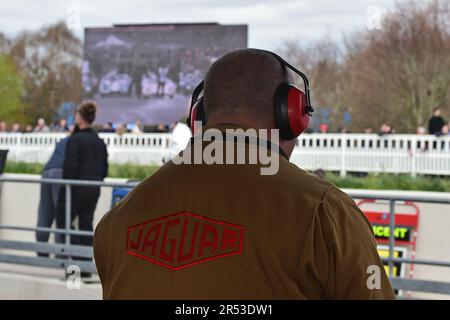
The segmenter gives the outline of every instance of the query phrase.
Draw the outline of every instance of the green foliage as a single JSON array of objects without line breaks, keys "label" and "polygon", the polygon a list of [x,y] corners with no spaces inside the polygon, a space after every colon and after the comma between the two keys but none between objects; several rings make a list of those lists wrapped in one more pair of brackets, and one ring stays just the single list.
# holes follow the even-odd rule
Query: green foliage
[{"label": "green foliage", "polygon": [[384,174],[376,175],[374,174],[363,177],[349,176],[341,178],[340,176],[330,173],[326,173],[326,179],[332,182],[341,188],[369,189],[380,190],[409,190],[432,191],[450,192],[450,178],[428,177],[422,176],[415,178],[405,174]]},{"label": "green foliage", "polygon": [[23,89],[23,80],[14,62],[9,56],[0,54],[0,120],[6,120],[9,122],[17,122],[24,123],[24,117],[21,102],[21,96]]},{"label": "green foliage", "polygon": [[[418,126],[425,126],[433,108],[440,106],[446,119],[450,112],[450,54],[450,31],[449,27],[450,7],[448,0],[423,1],[411,0],[395,1],[397,3],[379,20],[381,28],[377,30],[370,28],[361,29],[347,35],[341,44],[328,35],[319,40],[305,43],[301,38],[288,39],[279,51],[288,61],[298,66],[308,75],[314,91],[314,105],[318,110],[322,107],[330,108],[330,126],[334,131],[343,125],[349,126],[343,119],[342,115],[345,110],[352,114],[351,131],[356,132],[368,127],[377,128],[384,122],[393,125],[398,133],[415,132]],[[319,111],[314,116],[321,116]]]},{"label": "green foliage", "polygon": [[[372,174],[365,177],[348,176],[344,178],[329,172],[326,175],[326,179],[332,182],[341,188],[369,189],[382,190],[410,190],[431,191],[450,192],[450,178],[429,177],[421,176],[414,178],[408,175],[382,174],[378,175]],[[117,164],[110,164],[109,171],[109,177],[116,178],[124,178],[132,180],[142,180],[152,175],[158,170],[159,166],[153,165]],[[33,164],[18,162],[7,162],[5,172],[12,173],[41,174],[43,168],[43,164]]]},{"label": "green foliage", "polygon": [[34,123],[37,119],[42,117],[49,122],[53,121],[56,112],[63,102],[80,103],[82,89],[81,84],[82,42],[67,26],[63,20],[54,24],[42,27],[33,31],[24,31],[11,39],[7,38],[0,33],[0,119],[9,123],[18,122],[22,124]]},{"label": "green foliage", "polygon": [[[114,178],[125,178],[135,180],[142,180],[151,175],[159,168],[159,166],[153,165],[146,165],[124,164],[110,164],[109,169],[109,177]],[[44,166],[43,164],[30,163],[18,162],[12,162],[8,161],[4,172],[11,173],[36,174],[41,174]]]},{"label": "green foliage", "polygon": [[5,172],[8,173],[32,174],[41,174],[43,170],[44,165],[35,163],[14,162],[8,161],[6,163]]},{"label": "green foliage", "polygon": [[142,180],[152,175],[158,170],[159,166],[155,165],[146,165],[124,164],[110,164],[109,169],[109,177],[120,178],[126,178],[134,180]]}]

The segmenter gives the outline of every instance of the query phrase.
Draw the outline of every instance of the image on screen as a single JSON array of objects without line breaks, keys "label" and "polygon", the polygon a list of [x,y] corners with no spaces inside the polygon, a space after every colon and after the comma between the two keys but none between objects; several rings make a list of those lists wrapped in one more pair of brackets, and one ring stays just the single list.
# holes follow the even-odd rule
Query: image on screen
[{"label": "image on screen", "polygon": [[99,106],[97,123],[131,123],[138,120],[147,125],[171,124],[187,116],[192,92],[196,85],[202,80],[207,69],[215,60],[230,51],[247,47],[247,25],[223,25],[215,23],[203,23],[199,24],[159,24],[137,25],[117,25],[105,28],[85,28],[84,56],[82,72],[83,98],[95,100]]}]

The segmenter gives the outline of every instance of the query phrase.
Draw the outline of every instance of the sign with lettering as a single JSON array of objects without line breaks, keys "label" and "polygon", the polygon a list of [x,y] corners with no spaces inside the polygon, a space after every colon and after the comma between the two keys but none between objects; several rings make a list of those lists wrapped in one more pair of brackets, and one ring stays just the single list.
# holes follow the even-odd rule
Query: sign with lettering
[{"label": "sign with lettering", "polygon": [[178,270],[209,261],[233,255],[241,254],[243,250],[244,227],[231,223],[217,220],[187,212],[182,212],[175,214],[161,217],[128,227],[127,235],[126,254],[134,256],[163,267],[173,270]]}]

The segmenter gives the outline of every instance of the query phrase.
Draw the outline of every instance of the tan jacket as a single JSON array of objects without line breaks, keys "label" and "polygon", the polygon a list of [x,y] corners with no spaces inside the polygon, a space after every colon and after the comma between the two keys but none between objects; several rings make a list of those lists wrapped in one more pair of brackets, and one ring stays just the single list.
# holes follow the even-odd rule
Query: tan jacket
[{"label": "tan jacket", "polygon": [[[370,224],[351,198],[330,183],[309,174],[290,163],[280,154],[279,170],[276,175],[268,176],[260,175],[260,165],[177,165],[169,162],[134,189],[124,201],[105,215],[95,230],[94,253],[105,299],[394,299],[394,294],[379,257]],[[372,264],[379,268],[381,289],[368,289],[367,282],[370,275],[367,271]],[[226,126],[218,126],[223,130]]]}]

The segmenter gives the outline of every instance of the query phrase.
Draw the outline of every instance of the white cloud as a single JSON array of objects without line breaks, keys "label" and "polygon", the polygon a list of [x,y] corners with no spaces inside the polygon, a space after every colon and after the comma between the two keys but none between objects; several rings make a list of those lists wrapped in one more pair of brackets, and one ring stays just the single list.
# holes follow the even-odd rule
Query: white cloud
[{"label": "white cloud", "polygon": [[[249,24],[249,46],[270,49],[274,49],[280,46],[283,40],[298,37],[308,40],[313,40],[328,34],[334,37],[338,37],[342,34],[364,28],[366,24],[367,15],[366,10],[370,5],[375,5],[384,10],[391,9],[395,2],[391,0],[272,0],[261,1],[255,0],[197,0],[193,1],[175,0],[133,0],[123,1],[99,0],[16,0],[0,2],[0,31],[12,35],[16,34],[24,29],[36,29],[43,25],[49,24],[68,18],[67,8],[74,5],[79,6],[81,13],[81,27],[107,26],[118,23],[199,22],[217,22],[225,24]],[[82,30],[78,30],[77,34],[82,36]]]}]

